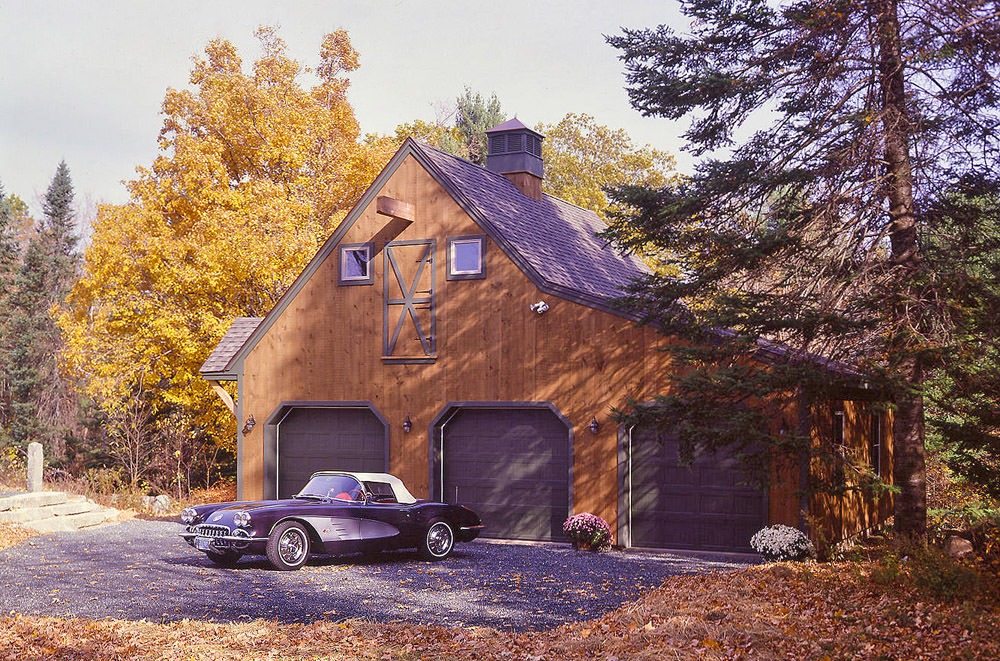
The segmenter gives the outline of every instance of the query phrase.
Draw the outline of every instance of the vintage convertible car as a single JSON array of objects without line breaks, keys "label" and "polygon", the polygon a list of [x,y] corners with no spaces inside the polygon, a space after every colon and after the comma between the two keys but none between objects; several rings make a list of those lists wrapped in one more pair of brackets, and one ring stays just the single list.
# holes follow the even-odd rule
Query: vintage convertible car
[{"label": "vintage convertible car", "polygon": [[203,552],[215,563],[230,567],[244,555],[265,555],[277,570],[294,570],[300,568],[312,553],[334,554],[415,548],[428,560],[441,560],[451,553],[456,541],[467,542],[476,538],[483,527],[479,516],[467,507],[415,499],[399,479],[389,474],[325,471],[314,474],[300,492],[291,499],[210,504],[185,509],[180,518],[187,528],[181,535],[190,545]]}]

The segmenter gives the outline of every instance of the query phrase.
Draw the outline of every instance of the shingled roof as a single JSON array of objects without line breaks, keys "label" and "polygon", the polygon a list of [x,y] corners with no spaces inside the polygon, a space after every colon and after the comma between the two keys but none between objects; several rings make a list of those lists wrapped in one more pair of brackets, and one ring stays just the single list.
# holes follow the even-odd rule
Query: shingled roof
[{"label": "shingled roof", "polygon": [[264,319],[260,317],[237,317],[218,344],[200,368],[200,372],[206,378],[210,378],[214,375],[221,377],[231,377],[226,373],[232,359]]},{"label": "shingled roof", "polygon": [[605,229],[606,224],[597,214],[548,195],[537,201],[525,195],[506,177],[426,145],[414,143],[415,151],[430,163],[439,181],[478,223],[487,230],[511,258],[521,266],[542,290],[612,312],[611,299],[621,295],[630,281],[647,273],[649,268],[635,256],[623,255],[598,238],[596,234]]},{"label": "shingled roof", "polygon": [[612,299],[622,294],[625,287],[632,279],[648,273],[648,266],[632,255],[623,256],[595,236],[606,226],[597,214],[547,195],[539,201],[526,196],[506,177],[408,138],[334,233],[266,317],[237,319],[201,368],[201,373],[207,378],[235,378],[234,366],[253,346],[340,242],[365,208],[372,202],[389,178],[408,156],[414,157],[527,275],[544,292],[616,314],[625,314],[614,307]]}]

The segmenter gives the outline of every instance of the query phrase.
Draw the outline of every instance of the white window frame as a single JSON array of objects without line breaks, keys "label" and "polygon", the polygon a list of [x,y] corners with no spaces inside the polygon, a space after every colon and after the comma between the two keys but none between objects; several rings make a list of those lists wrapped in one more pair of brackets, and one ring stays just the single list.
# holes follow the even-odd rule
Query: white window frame
[{"label": "white window frame", "polygon": [[[373,257],[374,259],[374,247],[372,243],[354,243],[350,244],[340,244],[339,249],[338,279],[339,285],[368,285],[373,284],[374,280]],[[347,275],[346,270],[353,253],[364,251],[367,257],[366,266],[366,273],[363,275]]]},{"label": "white window frame", "polygon": [[[482,279],[486,277],[486,239],[485,235],[447,237],[447,280],[461,280]],[[475,245],[478,249],[478,268],[470,270],[466,269],[460,270],[456,268],[456,248],[460,245]]]}]

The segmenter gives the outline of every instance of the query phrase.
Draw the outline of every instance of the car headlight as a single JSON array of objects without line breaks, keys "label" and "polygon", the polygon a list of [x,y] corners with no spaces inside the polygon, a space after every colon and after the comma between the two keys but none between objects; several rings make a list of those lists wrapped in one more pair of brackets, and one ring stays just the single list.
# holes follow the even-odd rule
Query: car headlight
[{"label": "car headlight", "polygon": [[239,511],[234,514],[233,520],[235,525],[242,528],[246,528],[250,526],[252,520],[251,515],[247,512],[243,511]]},{"label": "car headlight", "polygon": [[186,524],[191,525],[197,518],[197,513],[195,509],[189,507],[184,509],[181,514],[181,521]]}]

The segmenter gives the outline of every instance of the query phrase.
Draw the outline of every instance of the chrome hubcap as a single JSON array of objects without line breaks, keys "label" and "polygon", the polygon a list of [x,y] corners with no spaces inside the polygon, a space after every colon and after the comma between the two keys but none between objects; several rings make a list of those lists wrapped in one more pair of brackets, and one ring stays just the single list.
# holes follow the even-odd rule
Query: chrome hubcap
[{"label": "chrome hubcap", "polygon": [[445,554],[450,550],[452,543],[452,534],[450,528],[445,524],[440,522],[435,524],[428,530],[427,537],[427,545],[429,550],[436,556],[440,556]]},{"label": "chrome hubcap", "polygon": [[289,530],[282,534],[279,540],[278,549],[279,555],[284,562],[293,565],[301,561],[305,552],[305,540],[299,531],[295,530]]}]

